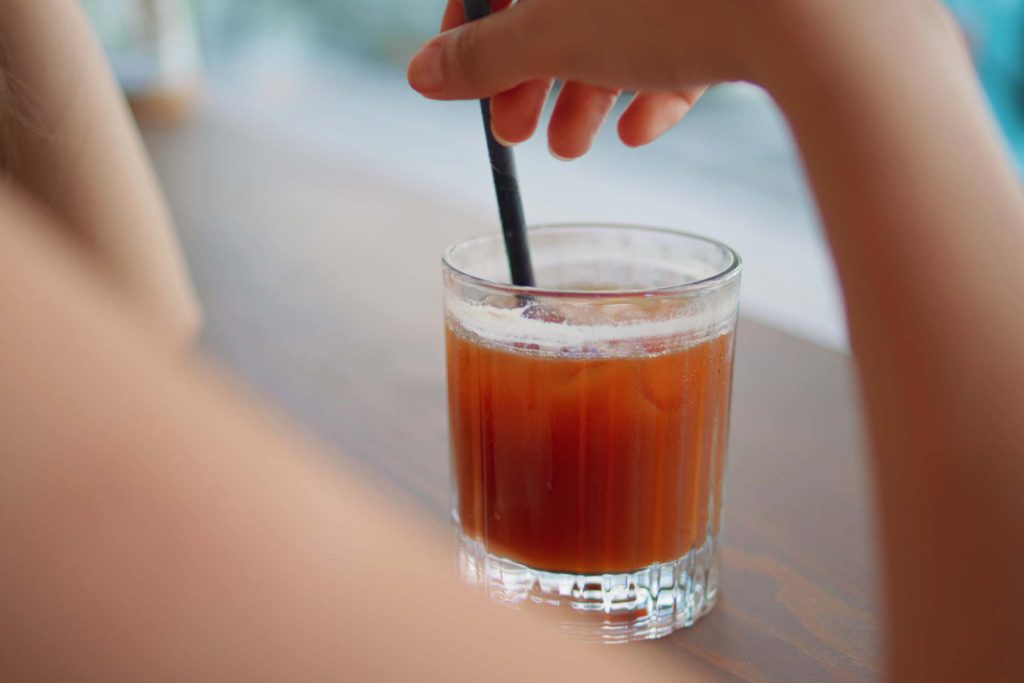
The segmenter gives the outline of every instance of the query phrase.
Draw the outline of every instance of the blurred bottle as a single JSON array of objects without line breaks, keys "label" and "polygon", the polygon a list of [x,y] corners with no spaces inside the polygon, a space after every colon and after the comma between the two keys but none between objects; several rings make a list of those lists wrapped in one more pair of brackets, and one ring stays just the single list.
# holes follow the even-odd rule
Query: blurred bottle
[{"label": "blurred bottle", "polygon": [[177,123],[188,119],[196,108],[202,91],[203,73],[198,18],[193,0],[82,0],[106,48],[113,67],[135,115],[142,122]]},{"label": "blurred bottle", "polygon": [[1024,0],[946,0],[960,21],[968,38],[979,74],[991,103],[1015,154],[1019,170],[1024,168]]}]

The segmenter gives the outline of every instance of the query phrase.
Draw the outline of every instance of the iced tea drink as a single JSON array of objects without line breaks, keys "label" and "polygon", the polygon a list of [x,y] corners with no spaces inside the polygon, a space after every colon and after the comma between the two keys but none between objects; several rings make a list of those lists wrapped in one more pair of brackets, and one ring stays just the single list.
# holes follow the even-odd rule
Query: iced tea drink
[{"label": "iced tea drink", "polygon": [[562,607],[581,635],[609,641],[657,637],[692,622],[712,607],[717,590],[718,543],[721,520],[739,270],[738,257],[722,245],[688,235],[646,228],[558,226],[530,231],[540,288],[525,291],[502,284],[500,240],[476,240],[456,245],[446,256],[446,331],[451,452],[454,484],[453,514],[460,532],[463,575],[505,602],[532,602]]}]

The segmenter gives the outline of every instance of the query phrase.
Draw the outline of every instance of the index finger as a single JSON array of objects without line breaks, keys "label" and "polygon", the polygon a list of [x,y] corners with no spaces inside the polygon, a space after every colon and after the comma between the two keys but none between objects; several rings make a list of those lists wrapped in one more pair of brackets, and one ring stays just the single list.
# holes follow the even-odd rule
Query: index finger
[{"label": "index finger", "polygon": [[[441,31],[443,32],[457,27],[465,23],[465,16],[463,0],[449,0],[442,20]],[[491,0],[491,5],[492,11],[498,11],[506,8],[512,4],[513,0]]]}]

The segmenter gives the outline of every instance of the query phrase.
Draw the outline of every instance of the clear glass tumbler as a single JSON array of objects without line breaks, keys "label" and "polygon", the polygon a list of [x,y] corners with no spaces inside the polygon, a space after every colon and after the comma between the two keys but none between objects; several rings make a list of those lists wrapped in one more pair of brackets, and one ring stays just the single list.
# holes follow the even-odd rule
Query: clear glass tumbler
[{"label": "clear glass tumbler", "polygon": [[692,623],[711,609],[717,596],[723,485],[741,261],[729,247],[708,239],[664,229],[613,225],[554,225],[529,231],[538,287],[511,287],[500,235],[461,241],[446,252],[444,263],[447,356],[454,517],[460,539],[460,565],[463,576],[503,603],[546,605],[577,636],[587,640],[622,641],[656,638]]}]

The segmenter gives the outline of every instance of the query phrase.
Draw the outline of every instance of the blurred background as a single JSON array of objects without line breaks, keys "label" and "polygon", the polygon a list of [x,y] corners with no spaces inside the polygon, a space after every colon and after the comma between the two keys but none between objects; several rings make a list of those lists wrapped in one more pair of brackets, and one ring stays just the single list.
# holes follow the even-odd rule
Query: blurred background
[{"label": "blurred background", "polygon": [[[151,143],[177,214],[188,212],[188,199],[174,200],[190,186],[178,177],[192,167],[178,158],[187,141],[157,127],[219,126],[232,132],[246,131],[251,144],[277,145],[292,154],[340,164],[352,178],[372,178],[389,202],[405,197],[423,197],[474,217],[465,228],[478,233],[498,229],[477,106],[472,103],[438,104],[419,99],[405,85],[404,66],[415,49],[436,31],[444,0],[84,0]],[[847,344],[840,300],[813,206],[784,123],[766,95],[754,87],[727,85],[711,91],[682,125],[650,148],[629,151],[618,142],[610,126],[587,158],[566,165],[549,157],[542,136],[519,147],[518,155],[525,202],[530,222],[573,220],[623,221],[675,227],[707,234],[730,243],[745,257],[744,313],[826,347],[843,350]],[[1024,2],[1017,0],[950,0],[960,18],[994,108],[1019,159],[1024,155]],[[375,207],[337,208],[353,219],[329,227],[341,235],[374,230]],[[200,269],[208,248],[192,239],[184,228],[186,244]],[[220,176],[192,191],[216,193],[226,174],[244,174],[226,165]],[[440,216],[424,210],[407,231],[425,231]],[[426,242],[422,260],[434,268],[443,243]],[[277,202],[272,193],[258,193],[247,202]],[[215,152],[203,145],[207,168]]]}]

